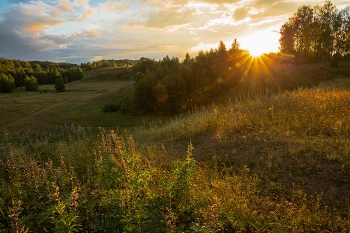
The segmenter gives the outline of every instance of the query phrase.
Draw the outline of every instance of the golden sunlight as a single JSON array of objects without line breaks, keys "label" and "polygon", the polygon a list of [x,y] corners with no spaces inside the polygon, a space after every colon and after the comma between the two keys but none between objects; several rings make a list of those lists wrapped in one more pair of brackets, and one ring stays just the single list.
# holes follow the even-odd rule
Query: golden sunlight
[{"label": "golden sunlight", "polygon": [[279,40],[279,35],[276,33],[272,31],[258,31],[260,32],[255,32],[242,38],[240,41],[241,45],[241,48],[244,49],[248,50],[251,55],[255,57],[261,56],[263,53],[278,52]]},{"label": "golden sunlight", "polygon": [[255,57],[259,57],[260,56],[265,52],[261,46],[252,44],[248,50],[251,56]]}]

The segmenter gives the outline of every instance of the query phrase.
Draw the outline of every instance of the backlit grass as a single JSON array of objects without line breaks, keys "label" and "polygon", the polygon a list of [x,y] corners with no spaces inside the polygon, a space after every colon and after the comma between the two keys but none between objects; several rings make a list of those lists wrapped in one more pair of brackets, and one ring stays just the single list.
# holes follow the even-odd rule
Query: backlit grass
[{"label": "backlit grass", "polygon": [[348,80],[338,79],[330,83],[324,83],[312,89],[302,89],[275,95],[262,94],[253,99],[246,96],[236,100],[228,100],[227,105],[213,105],[195,109],[168,123],[157,121],[140,123],[139,128],[130,133],[101,129],[98,138],[91,137],[86,129],[67,124],[63,126],[56,132],[39,132],[32,136],[5,137],[1,143],[0,160],[0,229],[5,232],[15,231],[56,232],[252,232],[346,232],[350,229],[349,202],[350,178],[349,112],[350,94]]}]

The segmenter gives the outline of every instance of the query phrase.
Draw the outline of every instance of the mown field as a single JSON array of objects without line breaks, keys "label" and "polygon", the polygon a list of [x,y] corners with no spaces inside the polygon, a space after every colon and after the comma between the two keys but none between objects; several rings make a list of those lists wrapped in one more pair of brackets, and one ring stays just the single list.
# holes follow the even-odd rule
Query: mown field
[{"label": "mown field", "polygon": [[124,114],[112,113],[107,114],[102,111],[103,107],[106,103],[117,103],[125,98],[133,95],[133,88],[134,82],[131,76],[123,73],[124,69],[108,68],[94,70],[86,72],[83,80],[72,82],[66,84],[66,92],[62,93],[57,93],[54,88],[54,85],[41,85],[38,92],[29,92],[19,89],[14,90],[12,94],[1,94],[1,101],[0,108],[1,114],[0,127],[1,131],[7,130],[13,134],[14,132],[21,133],[28,131],[53,130],[67,123],[92,129],[96,132],[99,127],[114,128],[118,126],[122,128],[130,127],[136,124],[132,116],[126,118]]},{"label": "mown field", "polygon": [[[131,92],[132,80],[97,80],[93,77],[69,84],[62,95],[53,91],[53,87],[46,86],[47,93],[29,93],[17,90],[11,95],[2,95],[1,108],[8,109],[15,106],[25,106],[4,117],[8,123],[1,123],[7,131],[3,135],[0,154],[0,231],[5,232],[223,232],[348,232],[350,226],[350,81],[345,68],[330,69],[323,67],[306,68],[313,79],[325,73],[325,78],[333,80],[290,90],[265,90],[256,95],[230,91],[209,105],[195,107],[190,111],[171,117],[137,117],[115,113],[102,113],[102,107],[105,102],[124,97]],[[31,130],[36,130],[36,134],[10,134],[23,127],[16,122],[26,123],[35,121]],[[45,119],[48,128],[64,122],[72,122],[59,127],[58,131],[40,131],[38,118]],[[291,83],[295,86],[296,80],[308,78],[303,68]],[[84,126],[105,127],[98,130],[98,136]],[[118,130],[123,118],[128,130]],[[295,70],[284,74],[289,79]],[[31,103],[32,107],[27,106],[24,102]]]}]

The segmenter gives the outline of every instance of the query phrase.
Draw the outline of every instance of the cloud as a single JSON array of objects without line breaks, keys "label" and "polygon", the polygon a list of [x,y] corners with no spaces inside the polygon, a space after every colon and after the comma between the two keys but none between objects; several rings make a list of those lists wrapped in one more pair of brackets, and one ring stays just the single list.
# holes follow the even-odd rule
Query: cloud
[{"label": "cloud", "polygon": [[247,7],[240,7],[242,8],[237,8],[234,13],[233,16],[233,17],[235,21],[239,21],[244,19],[248,16],[249,8]]},{"label": "cloud", "polygon": [[186,9],[182,10],[174,8],[168,8],[168,9],[160,11],[150,12],[147,16],[148,19],[146,20],[145,25],[146,27],[155,28],[164,28],[177,25],[181,25],[189,23],[192,16],[195,12],[195,11],[190,9]]},{"label": "cloud", "polygon": [[13,28],[14,24],[11,24],[12,20],[7,19],[0,21],[0,41],[1,39],[0,48],[0,56],[7,58],[7,57],[11,58],[27,60],[32,59],[40,59],[42,60],[44,56],[44,51],[46,55],[46,52],[52,47],[52,42],[48,42],[32,35],[28,33],[23,33]]},{"label": "cloud", "polygon": [[54,2],[49,2],[51,5],[42,1],[22,1],[18,4],[12,4],[0,13],[0,57],[28,60],[65,60],[56,56],[59,51],[67,50],[67,57],[71,57],[70,48],[75,39],[94,38],[100,33],[94,30],[81,30],[75,33],[47,33],[57,26],[66,24],[68,22],[77,22],[77,19],[87,19],[96,11],[92,9],[85,10],[85,14],[79,14],[81,7],[77,9],[78,5],[87,6],[88,1],[80,0],[73,2],[66,0],[62,0]]},{"label": "cloud", "polygon": [[74,33],[70,36],[73,38],[93,38],[97,37],[100,33],[94,30],[86,30],[86,31]]},{"label": "cloud", "polygon": [[231,4],[236,3],[241,1],[239,0],[195,0],[195,2],[199,2],[213,4],[219,4],[217,5],[226,4]]},{"label": "cloud", "polygon": [[99,61],[103,59],[103,56],[95,56],[92,58],[88,60],[95,61]]},{"label": "cloud", "polygon": [[60,0],[59,3],[60,3],[59,8],[64,12],[72,12],[73,10],[72,8],[73,4],[68,0]]},{"label": "cloud", "polygon": [[96,10],[94,8],[90,8],[88,9],[83,13],[81,18],[80,21],[84,21],[87,20],[96,13]]},{"label": "cloud", "polygon": [[259,19],[260,18],[276,16],[287,14],[292,14],[297,11],[298,6],[300,6],[300,2],[290,1],[271,1],[273,0],[268,1],[258,0],[252,4],[252,8],[255,8],[256,12],[255,14],[252,14],[251,18]]},{"label": "cloud", "polygon": [[44,33],[45,31],[44,29],[47,27],[59,25],[64,23],[64,21],[63,20],[55,19],[51,19],[45,20],[41,18],[30,18],[26,23],[25,27],[25,31],[29,33]]},{"label": "cloud", "polygon": [[89,7],[89,0],[74,0],[74,5],[78,7],[82,7],[87,8]]},{"label": "cloud", "polygon": [[120,3],[116,1],[110,0],[105,3],[101,4],[100,5],[101,10],[108,12],[111,11],[119,11],[119,12],[124,10],[128,8],[129,7],[128,5],[124,3]]},{"label": "cloud", "polygon": [[[7,3],[0,5],[0,57],[28,60],[46,60],[76,62],[86,62],[93,58],[114,59],[124,58],[137,59],[142,56],[158,59],[166,55],[173,56],[184,56],[186,52],[197,52],[201,48],[217,48],[219,41],[224,41],[228,48],[236,37],[241,44],[240,38],[244,39],[246,34],[253,33],[258,30],[269,32],[275,30],[295,12],[297,8],[305,3],[300,0],[293,1],[281,0],[169,0],[165,1],[155,0],[15,0],[3,0]],[[346,0],[332,0],[344,4]],[[317,4],[309,1],[306,3],[313,6]]]},{"label": "cloud", "polygon": [[55,35],[49,34],[45,35],[40,36],[41,39],[46,40],[52,41],[53,43],[57,45],[61,45],[66,44],[72,41],[72,39],[64,35],[58,34]]}]

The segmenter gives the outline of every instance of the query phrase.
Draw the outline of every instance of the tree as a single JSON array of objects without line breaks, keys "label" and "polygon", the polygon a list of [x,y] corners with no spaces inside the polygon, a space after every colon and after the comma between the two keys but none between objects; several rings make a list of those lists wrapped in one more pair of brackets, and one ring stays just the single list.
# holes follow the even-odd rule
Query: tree
[{"label": "tree", "polygon": [[64,81],[62,77],[61,77],[57,79],[56,78],[55,85],[55,90],[58,92],[64,92],[65,90],[65,86]]},{"label": "tree", "polygon": [[294,25],[294,18],[292,17],[293,18],[289,18],[289,20],[282,25],[280,29],[280,34],[281,36],[279,40],[280,44],[279,48],[282,53],[284,53],[289,54],[294,53],[294,34],[295,32],[293,27]]},{"label": "tree", "polygon": [[227,51],[226,46],[223,41],[220,41],[219,44],[217,51],[218,55],[221,59],[224,59],[227,53]]},{"label": "tree", "polygon": [[349,54],[350,46],[349,40],[350,36],[350,8],[346,7],[339,11],[331,1],[326,1],[324,5],[312,8],[309,6],[300,6],[294,16],[286,21],[280,29],[280,51],[284,53],[294,53],[297,63],[301,63],[321,61],[327,61],[331,60],[336,62],[336,60]]},{"label": "tree", "polygon": [[334,32],[334,54],[337,58],[339,56],[343,56],[350,53],[350,8],[349,6],[339,11],[334,22]]},{"label": "tree", "polygon": [[237,39],[236,37],[232,43],[231,47],[229,51],[231,53],[239,52],[240,50],[240,45]]},{"label": "tree", "polygon": [[37,79],[33,76],[30,77],[26,76],[24,80],[24,85],[26,90],[31,92],[39,90],[38,89],[38,84]]},{"label": "tree", "polygon": [[139,73],[140,78],[139,76],[138,80],[135,84],[135,101],[136,107],[139,111],[143,113],[154,112],[157,102],[156,97],[152,94],[152,90],[155,85],[155,77],[153,73],[149,70],[147,69],[145,74]]},{"label": "tree", "polygon": [[151,71],[155,71],[156,68],[155,67],[156,62],[152,59],[143,57],[141,57],[138,61],[133,67],[132,69],[135,74],[139,72],[145,73],[148,68]]},{"label": "tree", "polygon": [[0,76],[0,92],[5,93],[11,93],[15,87],[14,78],[9,74],[7,75],[3,73],[1,73]]}]

